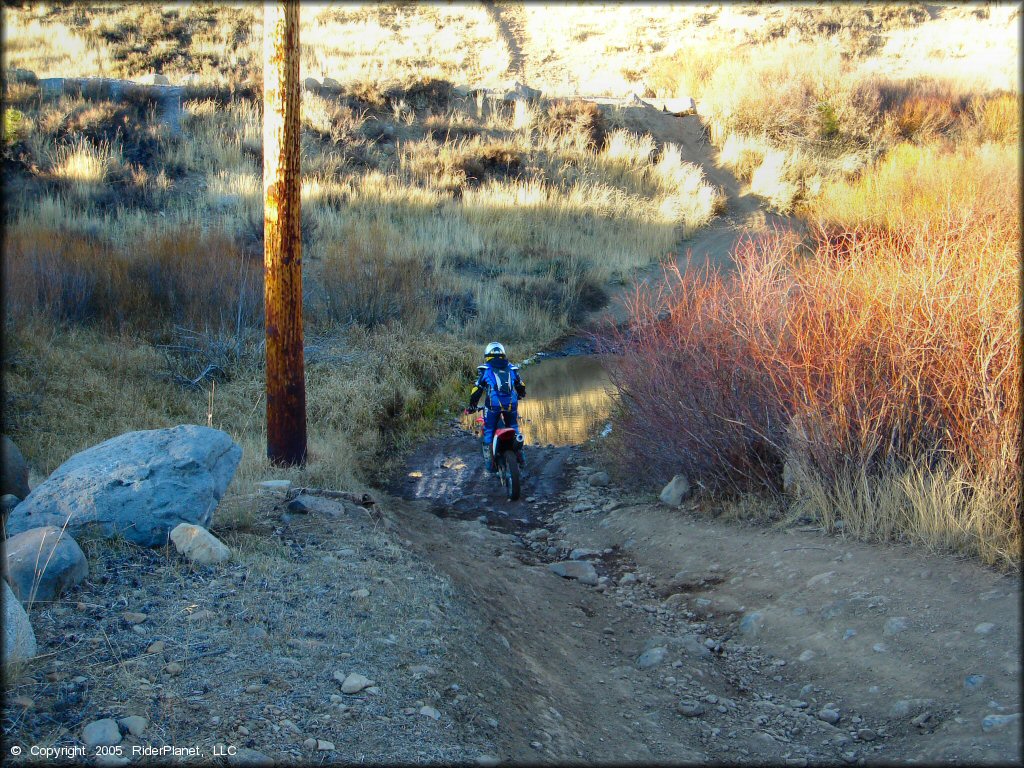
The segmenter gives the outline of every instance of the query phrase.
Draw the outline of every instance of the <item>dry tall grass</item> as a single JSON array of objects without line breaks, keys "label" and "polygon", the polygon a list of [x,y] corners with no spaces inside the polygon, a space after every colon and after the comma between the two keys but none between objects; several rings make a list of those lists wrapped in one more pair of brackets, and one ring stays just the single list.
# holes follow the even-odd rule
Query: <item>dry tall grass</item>
[{"label": "dry tall grass", "polygon": [[856,181],[830,187],[813,207],[816,252],[807,258],[782,234],[746,242],[736,251],[737,274],[677,275],[670,293],[638,298],[634,323],[616,379],[625,405],[613,434],[623,455],[638,456],[667,477],[681,467],[711,489],[781,488],[784,463],[797,477],[798,508],[812,511],[829,525],[841,514],[851,534],[885,538],[903,536],[977,553],[988,562],[1017,563],[1021,541],[1019,456],[1021,407],[1020,396],[1019,197],[1015,147],[989,145],[946,150],[905,146]]}]

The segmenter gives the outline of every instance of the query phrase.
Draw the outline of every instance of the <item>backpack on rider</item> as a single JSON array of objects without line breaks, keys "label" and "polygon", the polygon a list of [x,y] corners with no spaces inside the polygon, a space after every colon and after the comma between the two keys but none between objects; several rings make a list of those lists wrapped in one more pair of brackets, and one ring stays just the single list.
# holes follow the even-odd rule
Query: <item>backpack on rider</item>
[{"label": "backpack on rider", "polygon": [[513,429],[520,435],[517,409],[519,400],[525,396],[526,389],[517,367],[509,363],[503,345],[498,342],[490,342],[484,350],[485,365],[478,366],[478,378],[471,392],[468,411],[475,410],[480,400],[484,397],[485,411],[481,451],[489,471],[496,471],[491,448],[491,441],[495,431],[500,424]]}]

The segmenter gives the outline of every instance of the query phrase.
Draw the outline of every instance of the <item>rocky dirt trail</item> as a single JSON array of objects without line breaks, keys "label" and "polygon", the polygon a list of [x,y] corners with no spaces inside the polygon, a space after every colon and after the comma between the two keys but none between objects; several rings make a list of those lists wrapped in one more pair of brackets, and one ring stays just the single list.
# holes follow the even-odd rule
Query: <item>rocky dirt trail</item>
[{"label": "rocky dirt trail", "polygon": [[[608,485],[580,448],[531,449],[532,475],[524,480],[524,501],[505,503],[496,479],[481,475],[475,441],[453,424],[453,436],[422,447],[410,459],[408,476],[395,482],[412,501],[393,501],[398,529],[414,551],[451,580],[458,600],[474,615],[482,631],[463,639],[461,677],[469,688],[483,692],[501,726],[494,733],[495,756],[509,761],[768,762],[779,764],[918,762],[1004,763],[1019,761],[1019,578],[907,547],[874,546],[825,535],[815,526],[769,529],[713,519],[702,509],[671,510]],[[549,565],[577,561],[581,579],[560,578]],[[467,491],[450,504],[452,490]]]},{"label": "rocky dirt trail", "polygon": [[[496,479],[483,473],[475,439],[453,422],[450,433],[418,447],[392,488],[397,526],[417,554],[450,578],[458,596],[485,630],[466,640],[463,670],[471,685],[486,691],[501,725],[494,734],[495,756],[501,760],[539,762],[601,761],[774,763],[790,765],[893,762],[1020,763],[1019,574],[1004,575],[973,562],[918,551],[912,546],[876,546],[825,534],[815,526],[765,528],[723,519],[695,504],[675,510],[611,486],[582,447],[530,448],[522,502],[506,502]],[[726,210],[713,224],[679,245],[679,267],[709,263],[728,267],[728,255],[741,236],[775,227],[805,232],[800,220],[771,213],[718,162],[698,116],[675,117],[647,105],[595,98],[633,128],[678,145],[728,197]],[[586,327],[625,320],[624,289]],[[656,267],[637,277],[648,284],[663,277]],[[515,35],[516,24],[503,23],[505,34]]]}]

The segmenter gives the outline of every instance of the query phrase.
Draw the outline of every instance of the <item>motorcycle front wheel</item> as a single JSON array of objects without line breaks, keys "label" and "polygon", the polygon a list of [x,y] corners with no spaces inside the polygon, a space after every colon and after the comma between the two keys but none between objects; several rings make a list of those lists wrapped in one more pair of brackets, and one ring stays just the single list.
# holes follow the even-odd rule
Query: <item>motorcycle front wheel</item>
[{"label": "motorcycle front wheel", "polygon": [[514,501],[520,499],[520,468],[517,455],[511,451],[507,451],[502,454],[501,464],[502,482],[504,486],[509,500]]}]

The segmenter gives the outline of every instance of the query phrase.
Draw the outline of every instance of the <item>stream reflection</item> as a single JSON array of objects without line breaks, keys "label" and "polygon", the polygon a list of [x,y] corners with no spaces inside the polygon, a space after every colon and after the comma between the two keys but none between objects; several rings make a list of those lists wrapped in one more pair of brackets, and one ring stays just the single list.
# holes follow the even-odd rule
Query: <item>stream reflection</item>
[{"label": "stream reflection", "polygon": [[[519,403],[520,428],[528,445],[548,445],[563,446],[580,444],[600,432],[609,419],[612,406],[612,387],[600,357],[587,355],[545,359],[520,369],[527,388],[527,397]],[[472,426],[472,418],[464,418],[467,429]]]}]

